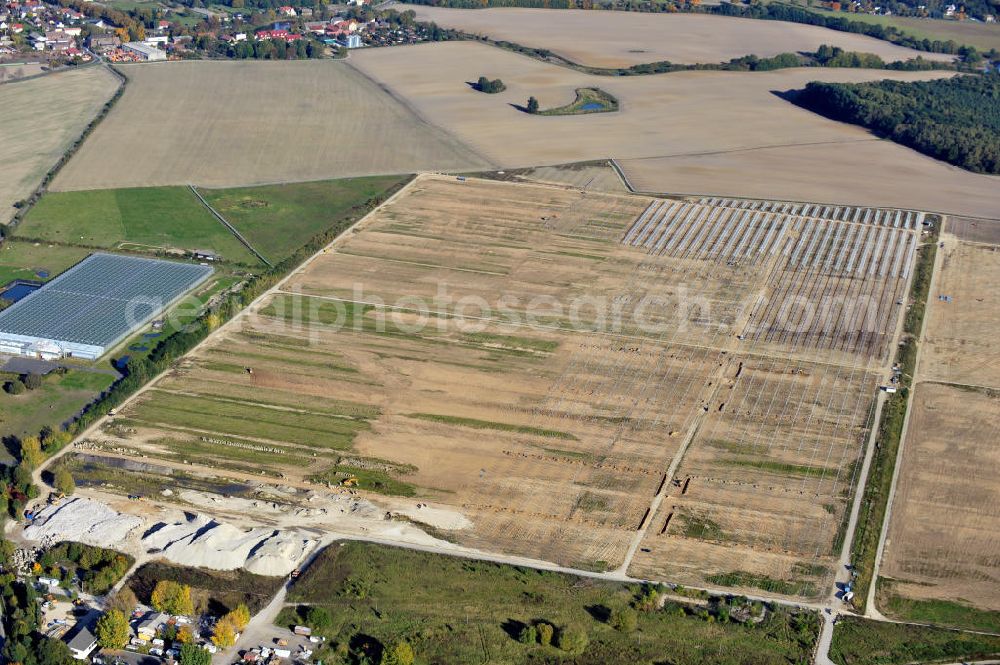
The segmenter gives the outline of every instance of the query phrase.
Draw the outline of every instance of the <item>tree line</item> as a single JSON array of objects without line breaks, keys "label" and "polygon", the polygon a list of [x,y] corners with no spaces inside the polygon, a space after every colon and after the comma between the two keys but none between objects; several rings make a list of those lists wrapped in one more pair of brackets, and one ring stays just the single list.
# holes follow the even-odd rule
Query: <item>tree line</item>
[{"label": "tree line", "polygon": [[975,172],[1000,175],[1000,73],[978,76],[965,76],[921,82],[885,81],[852,84],[811,82],[794,98],[799,105],[833,119],[857,124],[930,156]]}]

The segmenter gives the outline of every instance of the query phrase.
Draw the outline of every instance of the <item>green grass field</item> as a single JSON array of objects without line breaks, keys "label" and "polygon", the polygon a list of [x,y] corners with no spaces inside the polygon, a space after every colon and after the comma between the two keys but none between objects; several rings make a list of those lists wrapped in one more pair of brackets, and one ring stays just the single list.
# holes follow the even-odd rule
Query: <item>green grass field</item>
[{"label": "green grass field", "polygon": [[873,621],[857,617],[841,617],[835,627],[830,653],[831,659],[840,665],[905,665],[911,663],[947,662],[983,659],[1000,654],[1000,637],[957,632],[948,629]]},{"label": "green grass field", "polygon": [[979,609],[963,603],[944,600],[926,599],[921,600],[906,598],[898,595],[893,591],[894,581],[880,577],[877,583],[876,607],[886,615],[899,620],[933,624],[941,626],[1000,633],[1000,612]]},{"label": "green grass field", "polygon": [[[46,281],[64,271],[90,254],[91,250],[82,248],[7,240],[0,247],[0,286],[16,279]],[[37,275],[38,271],[48,272],[48,278],[42,279]]]},{"label": "green grass field", "polygon": [[[0,391],[0,436],[14,435],[20,437],[37,434],[43,425],[57,427],[71,418],[97,395],[109,387],[115,377],[111,374],[72,369],[64,375],[51,374],[44,378],[41,388],[14,396]],[[3,383],[18,378],[14,375],[0,374],[0,379]]]},{"label": "green grass field", "polygon": [[312,237],[332,227],[344,218],[356,216],[354,206],[362,206],[371,198],[381,195],[388,189],[406,180],[396,175],[217,190],[199,189],[206,200],[243,234],[254,247],[273,263],[277,263],[291,255]]},{"label": "green grass field", "polygon": [[[412,645],[419,663],[572,663],[576,664],[645,663],[747,665],[809,662],[819,618],[813,613],[791,614],[784,610],[769,611],[761,624],[740,623],[730,618],[730,606],[681,606],[668,602],[659,610],[650,602],[647,611],[635,610],[636,629],[619,631],[608,624],[608,612],[640,604],[640,587],[357,542],[348,542],[329,546],[293,586],[287,599],[293,603],[315,603],[327,610],[332,619],[330,625],[316,630],[329,640],[314,656],[330,663],[358,662],[364,652],[375,663],[383,646],[405,641]],[[571,655],[555,646],[522,643],[516,638],[524,627],[540,621],[551,623],[557,630],[572,625],[584,632],[590,642],[583,651]],[[287,607],[278,619],[281,624],[302,623],[298,607]]]},{"label": "green grass field", "polygon": [[267,408],[261,405],[215,399],[207,395],[189,396],[154,390],[137,413],[141,420],[181,428],[192,428],[231,436],[291,443],[319,449],[349,449],[356,434],[370,427],[366,419],[347,417],[333,409],[320,411],[298,411],[285,408]]},{"label": "green grass field", "polygon": [[259,262],[184,186],[47,193],[29,213],[16,233],[22,237],[95,247],[112,248],[128,243],[125,247],[141,251],[154,251],[158,249],[211,250],[236,263],[259,266]]}]

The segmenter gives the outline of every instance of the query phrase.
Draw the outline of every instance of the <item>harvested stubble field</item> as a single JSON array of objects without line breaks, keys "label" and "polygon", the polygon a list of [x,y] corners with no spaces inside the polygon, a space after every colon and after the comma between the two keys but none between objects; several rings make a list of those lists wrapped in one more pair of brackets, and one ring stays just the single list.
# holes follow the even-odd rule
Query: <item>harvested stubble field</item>
[{"label": "harvested stubble field", "polygon": [[[941,269],[929,307],[925,342],[922,346],[921,374],[924,379],[960,384],[970,384],[1000,389],[1000,345],[996,342],[997,314],[1000,309],[1000,295],[996,287],[1000,277],[1000,246],[970,242],[961,242],[952,234],[944,234],[943,239]],[[939,300],[942,296],[951,298],[950,302]]]},{"label": "harvested stubble field", "polygon": [[[889,71],[805,68],[765,72],[723,72],[701,71],[630,77],[592,76],[475,42],[447,42],[386,49],[372,49],[352,55],[351,64],[404,100],[420,114],[504,169],[616,158],[636,187],[642,191],[730,195],[734,193],[762,198],[919,208],[995,218],[1000,207],[1000,178],[967,173],[877,138],[860,127],[829,121],[785,101],[774,93],[801,88],[811,80],[853,82],[883,79],[918,80],[941,76],[941,72],[902,73]],[[569,116],[533,116],[515,109],[533,95],[544,109],[571,103],[580,87],[600,87],[622,103],[618,112]],[[504,80],[506,91],[492,95],[480,94],[465,84],[487,74]]]},{"label": "harvested stubble field", "polygon": [[7,223],[15,212],[14,203],[31,194],[48,171],[79,136],[117,89],[118,80],[103,67],[90,67],[62,72],[24,81],[4,84],[0,88],[0,108],[4,108],[4,121],[0,127],[0,143],[4,146],[3,159],[0,163],[0,223]]},{"label": "harvested stubble field", "polygon": [[[342,62],[325,61],[245,62],[176,62],[124,67],[129,81],[122,99],[53,183],[54,190],[70,190],[188,184],[217,187],[298,181],[388,173],[409,173],[424,169],[483,169],[490,165],[442,131],[430,125]],[[378,127],[378,141],[373,141],[372,128]]]},{"label": "harvested stubble field", "polygon": [[1000,248],[995,245],[961,240],[954,233],[986,239],[988,230],[972,228],[971,220],[962,220],[955,228],[949,219],[938,250],[939,267],[928,304],[915,393],[904,445],[897,489],[880,573],[878,604],[881,612],[902,618],[1000,632],[1000,578],[997,574],[1000,548],[1000,492],[996,479],[1000,471],[1000,457],[995,444],[1000,425],[1000,360],[995,345],[997,301],[994,285],[1000,276]]},{"label": "harvested stubble field", "polygon": [[[883,612],[914,620],[936,622],[994,631],[1000,630],[1000,485],[1000,451],[995,444],[1000,425],[1000,391],[982,390],[923,381],[916,388],[881,573],[880,583],[893,582],[878,604]],[[967,605],[993,612],[992,618],[960,610]],[[900,604],[895,594],[913,602]]]},{"label": "harvested stubble field", "polygon": [[[358,468],[363,488],[390,493],[409,493],[462,511],[474,525],[452,535],[463,544],[602,570],[622,565],[642,526],[653,524],[632,573],[807,596],[828,580],[835,538],[849,493],[881,361],[878,345],[839,343],[869,334],[866,321],[835,323],[830,341],[797,333],[780,343],[743,336],[752,306],[771,283],[805,282],[799,273],[785,270],[802,238],[791,211],[753,215],[733,206],[692,204],[547,186],[423,175],[403,196],[385,206],[334,250],[320,255],[237,329],[218,336],[122,415],[134,430],[123,435],[130,447],[219,469],[252,463],[295,480]],[[660,535],[668,509],[646,518],[654,496],[666,489],[689,514]],[[842,289],[851,272],[810,258],[808,271],[837,276],[825,288]],[[623,310],[622,325],[601,324],[601,304]],[[809,246],[809,258],[835,246],[833,235]],[[685,448],[689,452],[677,474],[669,475]],[[692,478],[687,492],[672,486]]]},{"label": "harvested stubble field", "polygon": [[845,50],[876,54],[887,61],[911,59],[919,55],[929,59],[948,60],[953,56],[924,53],[861,35],[830,30],[819,26],[698,14],[652,14],[582,10],[495,8],[472,10],[414,5],[418,20],[433,21],[439,25],[496,40],[513,42],[527,47],[546,49],[573,62],[593,67],[614,68],[666,60],[682,64],[716,63],[751,54],[766,58],[786,52],[815,51],[823,44],[841,47]]}]

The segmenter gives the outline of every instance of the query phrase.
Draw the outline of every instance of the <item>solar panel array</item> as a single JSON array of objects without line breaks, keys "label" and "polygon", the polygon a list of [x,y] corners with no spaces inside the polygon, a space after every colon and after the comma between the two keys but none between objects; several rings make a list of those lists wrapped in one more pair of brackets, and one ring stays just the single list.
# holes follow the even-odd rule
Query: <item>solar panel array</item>
[{"label": "solar panel array", "polygon": [[94,254],[0,314],[0,335],[17,335],[48,340],[106,347],[116,342],[161,312],[180,296],[204,280],[213,272],[206,266],[121,255]]}]

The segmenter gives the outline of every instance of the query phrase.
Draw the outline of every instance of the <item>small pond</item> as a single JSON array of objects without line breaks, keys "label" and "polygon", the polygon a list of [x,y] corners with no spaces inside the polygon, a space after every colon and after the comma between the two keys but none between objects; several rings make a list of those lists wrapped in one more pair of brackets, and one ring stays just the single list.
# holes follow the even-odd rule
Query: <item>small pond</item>
[{"label": "small pond", "polygon": [[40,284],[21,280],[16,280],[6,285],[0,293],[0,298],[15,303],[42,287]]}]

